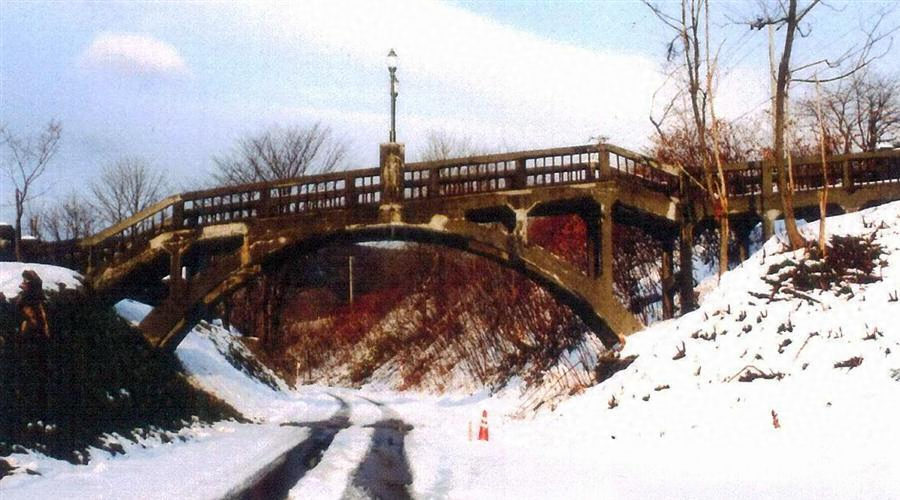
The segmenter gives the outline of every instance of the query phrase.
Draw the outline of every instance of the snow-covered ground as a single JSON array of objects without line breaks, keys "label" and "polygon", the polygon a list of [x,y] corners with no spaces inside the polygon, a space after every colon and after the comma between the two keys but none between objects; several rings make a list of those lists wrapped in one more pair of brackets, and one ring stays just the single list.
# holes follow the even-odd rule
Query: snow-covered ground
[{"label": "snow-covered ground", "polygon": [[[893,321],[900,313],[900,302],[893,299],[900,290],[900,202],[829,220],[829,234],[871,234],[884,249],[883,265],[874,272],[882,279],[869,285],[850,285],[850,293],[805,292],[809,299],[776,295],[776,302],[767,301],[772,286],[764,281],[772,266],[802,255],[787,251],[774,239],[722,280],[696,312],[654,326],[630,338],[621,356],[637,356],[633,363],[601,384],[561,403],[555,410],[523,411],[522,391],[514,384],[495,396],[484,393],[437,396],[386,391],[371,386],[358,390],[311,386],[292,389],[282,382],[266,385],[230,363],[222,353],[239,348],[231,331],[205,323],[190,333],[176,352],[195,383],[222,398],[258,424],[225,423],[186,428],[187,442],[131,444],[126,455],[112,456],[96,449],[88,466],[76,466],[32,454],[16,454],[11,459],[44,475],[19,474],[0,480],[0,498],[114,497],[218,498],[257,473],[260,467],[306,436],[306,428],[277,425],[284,422],[322,420],[340,410],[339,399],[349,404],[351,426],[339,432],[318,463],[289,493],[296,498],[355,498],[351,478],[371,444],[373,429],[365,425],[397,417],[413,427],[404,442],[413,481],[408,491],[420,498],[899,498],[900,489],[900,329]],[[482,410],[488,411],[489,442],[469,441],[469,429],[477,435]],[[135,303],[119,304],[120,314],[136,322],[146,311]],[[751,372],[772,376],[742,383],[741,375]],[[857,367],[836,369],[835,365],[859,357]],[[804,227],[812,240],[817,226]]]},{"label": "snow-covered ground", "polygon": [[20,291],[19,287],[22,282],[22,272],[26,270],[34,270],[42,279],[44,289],[48,291],[58,291],[61,284],[71,289],[81,287],[81,278],[80,274],[68,269],[42,264],[10,262],[0,262],[0,292],[8,299],[14,298]]}]

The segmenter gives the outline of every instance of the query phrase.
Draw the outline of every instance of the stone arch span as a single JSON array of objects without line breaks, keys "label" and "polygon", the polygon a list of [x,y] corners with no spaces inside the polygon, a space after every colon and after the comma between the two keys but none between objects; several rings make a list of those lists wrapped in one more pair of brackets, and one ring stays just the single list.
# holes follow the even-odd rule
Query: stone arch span
[{"label": "stone arch span", "polygon": [[567,306],[608,345],[613,345],[621,335],[627,335],[642,328],[642,323],[613,297],[610,278],[589,276],[542,248],[525,244],[523,236],[515,231],[506,231],[501,224],[481,224],[457,220],[446,220],[438,215],[428,224],[395,223],[349,226],[339,230],[317,231],[298,227],[282,228],[248,225],[239,249],[229,254],[218,257],[213,264],[194,275],[182,290],[175,290],[145,318],[139,326],[146,338],[157,347],[174,350],[190,329],[211,307],[231,293],[244,286],[266,266],[281,259],[327,246],[382,241],[400,241],[432,244],[460,250],[487,258],[505,267],[518,271],[545,289],[556,299]]}]

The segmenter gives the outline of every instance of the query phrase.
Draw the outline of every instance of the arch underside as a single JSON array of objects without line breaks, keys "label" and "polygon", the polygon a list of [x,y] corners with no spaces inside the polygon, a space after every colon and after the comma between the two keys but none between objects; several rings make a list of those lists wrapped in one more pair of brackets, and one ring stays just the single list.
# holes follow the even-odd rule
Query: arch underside
[{"label": "arch underside", "polygon": [[321,232],[290,228],[268,228],[263,224],[249,225],[246,237],[248,243],[236,251],[218,258],[208,267],[197,273],[191,280],[187,291],[179,296],[170,296],[155,308],[139,326],[150,342],[161,348],[174,349],[196,322],[219,301],[243,286],[265,268],[276,265],[299,254],[311,252],[326,246],[385,241],[415,242],[449,247],[481,256],[521,273],[545,289],[560,302],[566,305],[609,347],[619,340],[618,334],[627,335],[642,328],[641,322],[612,295],[611,286],[606,292],[600,279],[591,278],[543,248],[524,244],[500,223],[482,224],[457,220],[446,220],[438,224],[415,224],[397,223],[365,225]]}]

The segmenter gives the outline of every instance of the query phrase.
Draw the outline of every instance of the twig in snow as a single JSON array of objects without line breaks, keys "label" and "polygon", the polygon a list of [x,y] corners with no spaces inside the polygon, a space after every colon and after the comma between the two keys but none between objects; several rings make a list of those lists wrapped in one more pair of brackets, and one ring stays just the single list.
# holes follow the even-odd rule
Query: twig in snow
[{"label": "twig in snow", "polygon": [[808,336],[796,354],[794,358],[795,361],[798,358],[800,354],[806,346],[809,341],[812,337],[820,335],[817,333],[819,332],[813,332],[808,335]]},{"label": "twig in snow", "polygon": [[685,357],[686,353],[686,349],[685,344],[683,341],[680,348],[678,348],[677,352],[673,357],[672,359],[675,360],[681,359]]},{"label": "twig in snow", "polygon": [[883,335],[876,326],[869,334],[864,337],[863,338],[864,342],[866,340],[877,340],[878,337]]},{"label": "twig in snow", "polygon": [[608,405],[609,409],[613,409],[618,406],[618,402],[615,396],[616,395],[612,395],[608,402]]},{"label": "twig in snow", "polygon": [[[726,382],[731,383],[736,377],[741,382],[751,382],[758,378],[781,380],[784,376],[784,374],[780,372],[771,372],[767,373],[760,369],[752,365],[747,365],[735,374],[726,380]],[[756,370],[754,371],[747,371],[749,370]]]}]

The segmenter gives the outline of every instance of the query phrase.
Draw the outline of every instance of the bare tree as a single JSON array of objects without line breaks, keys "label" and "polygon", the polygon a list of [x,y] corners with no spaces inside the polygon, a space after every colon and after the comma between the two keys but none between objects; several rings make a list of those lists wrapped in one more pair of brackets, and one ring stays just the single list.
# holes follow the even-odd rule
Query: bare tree
[{"label": "bare tree", "polygon": [[854,146],[854,139],[855,129],[853,125],[853,117],[856,113],[854,99],[854,93],[848,81],[842,80],[830,88],[825,88],[821,85],[817,86],[816,96],[804,99],[801,103],[801,113],[805,122],[809,124],[819,142],[823,142],[827,149],[844,154],[850,153]]},{"label": "bare tree", "polygon": [[91,184],[91,189],[94,199],[94,207],[106,224],[115,224],[141,211],[162,198],[168,188],[165,178],[161,172],[155,170],[143,159],[136,157],[126,157],[104,167],[99,179]]},{"label": "bare tree", "polygon": [[426,137],[426,142],[424,147],[419,154],[420,161],[433,161],[477,155],[485,152],[484,148],[475,146],[470,138],[466,137],[458,137],[444,131],[429,131]]},{"label": "bare tree", "polygon": [[[785,159],[786,111],[791,82],[816,82],[827,83],[849,77],[867,66],[871,61],[885,53],[875,55],[874,50],[894,30],[881,30],[881,23],[885,15],[878,16],[861,45],[849,48],[835,59],[821,59],[792,67],[792,54],[797,37],[806,37],[811,29],[803,21],[822,0],[811,0],[804,5],[798,7],[798,0],[778,0],[773,7],[762,3],[763,12],[747,24],[753,29],[761,30],[765,27],[784,28],[783,46],[775,77],[773,113],[773,151],[777,174],[777,184],[783,207],[786,230],[791,247],[797,249],[805,246],[805,241],[799,231],[794,213],[793,188],[789,180],[792,176],[789,157]],[[819,70],[824,67],[831,74],[821,75]],[[805,71],[809,76],[798,75]]]},{"label": "bare tree", "polygon": [[[663,23],[676,34],[667,46],[667,58],[670,63],[676,61],[679,57],[683,59],[677,73],[683,74],[679,80],[686,86],[686,92],[679,93],[666,109],[666,113],[659,119],[650,116],[662,143],[671,143],[670,133],[663,125],[666,116],[675,106],[674,101],[683,97],[687,99],[690,111],[692,135],[697,144],[700,153],[693,158],[698,160],[700,165],[676,164],[704,192],[715,209],[715,216],[719,224],[720,234],[719,275],[728,270],[729,221],[728,216],[728,192],[719,145],[720,137],[719,122],[715,116],[714,103],[714,91],[718,62],[716,57],[710,56],[709,6],[707,0],[681,0],[680,13],[673,15],[647,0],[643,1]],[[695,176],[699,165],[702,178],[702,184]]]},{"label": "bare tree", "polygon": [[857,147],[866,151],[875,150],[881,142],[900,142],[900,83],[896,79],[870,73],[866,73],[863,77],[854,79],[853,84],[856,111],[853,121],[857,130],[855,137]]},{"label": "bare tree", "polygon": [[16,136],[4,126],[0,131],[0,138],[8,151],[8,159],[4,161],[5,170],[15,192],[15,256],[17,260],[22,261],[21,239],[22,235],[22,220],[26,206],[36,195],[33,191],[34,184],[44,173],[59,149],[62,128],[60,122],[52,119],[38,136],[22,138]]},{"label": "bare tree", "polygon": [[827,255],[826,223],[829,182],[826,155],[826,148],[827,136],[823,110],[822,107],[822,98],[821,85],[817,80],[815,88],[816,92],[815,109],[819,132],[819,150],[823,181],[822,189],[819,194],[819,207],[820,211],[819,230],[819,249],[823,258]]},{"label": "bare tree", "polygon": [[330,130],[317,123],[310,127],[271,128],[256,135],[247,137],[238,141],[233,151],[227,156],[213,158],[218,171],[214,175],[215,180],[220,184],[230,185],[292,178],[308,174],[326,172],[337,170],[343,166],[346,155],[346,147],[344,143],[333,138]]},{"label": "bare tree", "polygon": [[[854,149],[869,151],[876,149],[880,143],[900,141],[900,83],[893,79],[867,71],[856,75],[851,79],[841,80],[829,87],[821,86],[820,96],[802,101],[802,108],[806,115],[815,126],[818,137],[820,125],[824,128],[827,144],[834,152],[849,153]],[[816,112],[820,104],[822,113]]]},{"label": "bare tree", "polygon": [[38,216],[42,234],[46,233],[48,237],[56,241],[63,241],[83,238],[92,234],[96,213],[91,205],[77,194],[73,192],[55,205],[40,212]]}]

